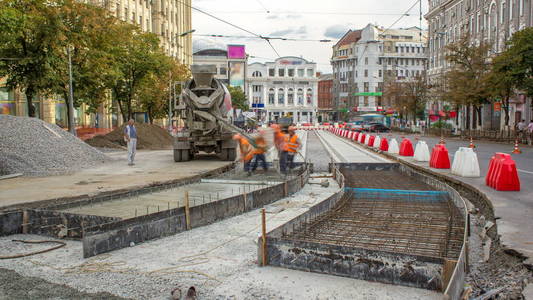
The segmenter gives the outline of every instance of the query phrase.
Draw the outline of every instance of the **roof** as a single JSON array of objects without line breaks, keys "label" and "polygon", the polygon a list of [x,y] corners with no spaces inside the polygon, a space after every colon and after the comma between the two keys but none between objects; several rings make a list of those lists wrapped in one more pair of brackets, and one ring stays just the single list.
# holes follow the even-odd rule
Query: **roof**
[{"label": "roof", "polygon": [[361,39],[361,34],[362,30],[349,30],[335,45],[336,47],[339,46],[355,43]]}]

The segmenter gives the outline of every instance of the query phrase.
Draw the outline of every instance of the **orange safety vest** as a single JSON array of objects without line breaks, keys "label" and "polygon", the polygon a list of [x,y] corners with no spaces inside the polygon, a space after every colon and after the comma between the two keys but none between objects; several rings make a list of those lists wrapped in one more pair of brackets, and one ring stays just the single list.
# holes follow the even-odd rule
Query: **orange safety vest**
[{"label": "orange safety vest", "polygon": [[285,137],[285,141],[284,150],[289,152],[296,153],[297,151],[299,146],[298,137],[295,133],[292,137],[290,135],[286,135]]},{"label": "orange safety vest", "polygon": [[264,154],[266,151],[266,142],[264,138],[262,137],[258,137],[255,142],[257,146],[258,147],[254,149],[254,154]]},{"label": "orange safety vest", "polygon": [[242,160],[246,162],[252,159],[254,154],[253,153],[250,143],[244,138],[240,138],[239,140],[239,144],[241,155]]},{"label": "orange safety vest", "polygon": [[274,142],[276,146],[278,149],[283,150],[284,146],[284,141],[285,137],[283,133],[278,129],[277,129],[274,134]]}]

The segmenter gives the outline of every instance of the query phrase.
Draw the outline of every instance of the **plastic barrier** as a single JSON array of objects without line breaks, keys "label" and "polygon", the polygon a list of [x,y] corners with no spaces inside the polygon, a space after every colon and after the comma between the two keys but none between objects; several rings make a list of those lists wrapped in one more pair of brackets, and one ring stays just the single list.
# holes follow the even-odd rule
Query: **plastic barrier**
[{"label": "plastic barrier", "polygon": [[402,156],[412,156],[414,155],[414,151],[412,143],[409,138],[404,138],[401,143],[400,148],[399,154]]},{"label": "plastic barrier", "polygon": [[399,150],[399,146],[395,138],[392,138],[389,144],[388,152],[392,154],[399,154],[400,148]]},{"label": "plastic barrier", "polygon": [[454,158],[451,169],[451,173],[459,176],[466,177],[480,177],[480,170],[477,155],[472,148],[460,147],[455,153]]},{"label": "plastic barrier", "polygon": [[428,146],[426,142],[424,141],[419,141],[416,146],[414,154],[414,158],[416,161],[423,162],[428,162],[430,159],[430,155]]},{"label": "plastic barrier", "polygon": [[363,143],[365,139],[365,134],[363,133],[362,132],[359,136],[358,142],[361,143]]},{"label": "plastic barrier", "polygon": [[381,143],[381,139],[380,136],[377,136],[375,139],[373,144],[372,147],[377,148],[379,148]]},{"label": "plastic barrier", "polygon": [[370,136],[367,143],[368,146],[372,147],[375,140],[375,136]]},{"label": "plastic barrier", "polygon": [[360,133],[359,132],[355,132],[355,134],[353,140],[356,141],[358,140]]},{"label": "plastic barrier", "polygon": [[487,185],[499,191],[520,191],[520,182],[517,171],[515,162],[509,154],[503,153],[496,153],[491,159],[489,163],[489,169],[486,177],[486,181]]},{"label": "plastic barrier", "polygon": [[349,139],[352,140],[355,133],[356,132],[351,131],[353,132],[350,132]]},{"label": "plastic barrier", "polygon": [[365,137],[363,141],[364,144],[367,145],[369,140],[370,136],[369,134],[365,134],[364,137]]},{"label": "plastic barrier", "polygon": [[389,146],[387,138],[383,138],[381,141],[380,146],[380,150],[383,151],[387,151],[389,150]]},{"label": "plastic barrier", "polygon": [[448,151],[444,144],[437,144],[433,149],[431,154],[430,163],[430,168],[445,169],[449,169],[450,167],[450,163]]}]

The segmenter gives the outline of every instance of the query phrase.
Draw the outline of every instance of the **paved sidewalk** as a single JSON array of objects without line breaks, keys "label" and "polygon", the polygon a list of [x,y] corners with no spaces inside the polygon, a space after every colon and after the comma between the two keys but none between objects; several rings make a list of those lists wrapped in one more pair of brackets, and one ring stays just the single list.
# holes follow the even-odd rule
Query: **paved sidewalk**
[{"label": "paved sidewalk", "polygon": [[[428,162],[417,162],[411,157],[395,156],[403,160],[472,185],[485,194],[492,202],[497,220],[498,230],[503,244],[528,256],[533,264],[533,148],[529,147],[521,148],[523,154],[512,154],[513,146],[506,144],[475,141],[475,152],[477,153],[481,172],[481,178],[465,178],[454,175],[448,170],[430,168]],[[511,154],[517,165],[518,173],[521,183],[521,192],[503,192],[497,191],[485,185],[485,179],[490,159],[496,151]],[[414,146],[416,146],[415,136],[426,142],[431,150],[435,144],[439,143],[440,138],[415,135],[405,135],[393,133],[392,136],[401,144],[401,135],[412,140]],[[467,147],[469,142],[456,139],[446,140],[446,146],[450,154],[450,162],[453,162],[453,156],[459,147]],[[383,135],[390,140],[390,134]]]}]

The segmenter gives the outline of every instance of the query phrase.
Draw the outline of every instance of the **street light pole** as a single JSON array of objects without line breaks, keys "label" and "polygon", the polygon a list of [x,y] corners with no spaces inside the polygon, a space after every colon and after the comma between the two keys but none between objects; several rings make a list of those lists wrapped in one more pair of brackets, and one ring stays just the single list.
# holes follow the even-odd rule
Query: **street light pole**
[{"label": "street light pole", "polygon": [[68,101],[69,119],[69,132],[75,136],[76,136],[75,123],[74,118],[73,89],[72,67],[71,54],[70,50],[70,46],[67,47],[68,60],[69,66],[68,64],[69,76],[69,97]]}]

